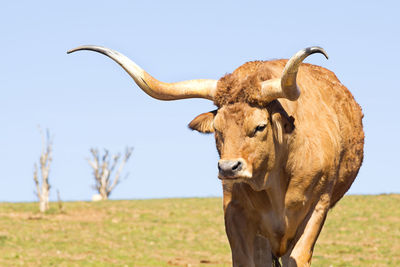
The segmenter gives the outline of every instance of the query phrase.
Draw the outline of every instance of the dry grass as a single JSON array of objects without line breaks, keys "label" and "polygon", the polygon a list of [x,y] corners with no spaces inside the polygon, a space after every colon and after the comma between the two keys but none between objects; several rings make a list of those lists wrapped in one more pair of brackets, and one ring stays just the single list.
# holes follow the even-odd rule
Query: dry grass
[{"label": "dry grass", "polygon": [[[37,212],[37,203],[0,203],[0,266],[188,266],[231,266],[230,251],[224,230],[221,200],[216,198],[207,199],[175,199],[112,201],[94,203],[82,202],[70,202],[64,203],[65,214],[51,208],[49,213],[42,215]],[[330,213],[315,250],[313,261],[313,266],[400,266],[400,195],[382,195],[378,196],[347,196]],[[56,208],[56,203],[51,204]]]}]

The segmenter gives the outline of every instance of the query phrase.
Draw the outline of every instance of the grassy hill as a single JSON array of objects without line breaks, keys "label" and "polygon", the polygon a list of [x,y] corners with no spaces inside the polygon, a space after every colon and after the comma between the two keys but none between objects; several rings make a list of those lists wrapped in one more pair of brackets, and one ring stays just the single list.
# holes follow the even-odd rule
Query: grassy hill
[{"label": "grassy hill", "polygon": [[[45,215],[39,215],[37,203],[0,203],[0,266],[180,266],[231,266],[230,250],[224,230],[222,206],[221,198],[205,198],[203,199],[173,199],[110,201],[93,203],[87,202],[68,202],[63,204],[64,213],[60,211],[56,203],[51,203],[51,210]],[[381,195],[377,196],[347,196],[331,211],[316,246],[313,259],[313,266],[400,266],[400,195]]]}]

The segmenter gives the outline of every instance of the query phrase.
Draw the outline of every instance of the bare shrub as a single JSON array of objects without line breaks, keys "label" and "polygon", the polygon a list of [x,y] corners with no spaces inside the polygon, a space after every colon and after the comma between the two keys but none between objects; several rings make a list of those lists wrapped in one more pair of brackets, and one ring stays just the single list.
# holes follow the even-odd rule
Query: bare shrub
[{"label": "bare shrub", "polygon": [[[122,171],[126,163],[129,159],[132,153],[133,149],[132,147],[126,147],[124,157],[121,159],[121,154],[119,153],[115,155],[111,156],[108,150],[104,148],[104,154],[100,156],[99,150],[94,148],[90,148],[92,159],[88,159],[89,165],[92,166],[95,183],[94,187],[100,195],[103,200],[107,200],[109,196],[115,187],[120,183],[120,179]],[[118,168],[116,168],[120,160],[121,160]]]},{"label": "bare shrub", "polygon": [[48,128],[46,131],[46,136],[43,132],[39,126],[39,131],[41,135],[42,143],[42,149],[41,154],[39,160],[39,168],[37,163],[34,163],[34,168],[33,177],[36,187],[36,194],[39,200],[39,208],[41,212],[46,212],[49,208],[49,198],[50,188],[49,180],[50,166],[52,162],[52,141]]}]

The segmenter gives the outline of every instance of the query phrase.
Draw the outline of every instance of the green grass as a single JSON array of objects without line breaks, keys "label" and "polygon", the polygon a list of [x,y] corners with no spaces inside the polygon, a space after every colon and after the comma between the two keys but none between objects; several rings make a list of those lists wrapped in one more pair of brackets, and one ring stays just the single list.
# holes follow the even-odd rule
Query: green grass
[{"label": "green grass", "polygon": [[[44,215],[39,214],[37,203],[0,203],[0,266],[180,266],[231,266],[230,250],[224,230],[222,203],[221,199],[213,198],[201,199],[170,199],[148,200],[110,201],[93,203],[87,202],[64,202],[64,213],[58,212],[57,203],[51,203],[52,209]],[[400,266],[400,195],[381,195],[377,196],[347,196],[331,211],[316,246],[313,259],[313,266]]]}]

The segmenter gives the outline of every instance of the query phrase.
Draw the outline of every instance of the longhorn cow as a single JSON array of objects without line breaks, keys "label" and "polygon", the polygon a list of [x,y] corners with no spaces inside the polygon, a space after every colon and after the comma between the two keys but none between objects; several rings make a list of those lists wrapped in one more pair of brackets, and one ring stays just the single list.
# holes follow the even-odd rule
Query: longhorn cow
[{"label": "longhorn cow", "polygon": [[331,71],[319,66],[302,63],[305,58],[314,53],[321,53],[328,59],[326,52],[321,47],[311,47],[301,50],[288,60],[256,61],[246,63],[218,80],[194,80],[171,83],[164,83],[154,78],[127,57],[111,49],[97,46],[82,46],[68,51],[91,50],[104,54],[120,64],[143,91],[152,97],[161,100],[173,100],[189,98],[204,98],[213,101],[217,109],[197,116],[189,125],[191,129],[204,133],[214,133],[220,159],[218,163],[219,175],[223,189],[223,204],[226,233],[231,247],[233,266],[280,266],[279,257],[284,266],[309,266],[316,241],[326,218],[328,210],[336,204],[350,187],[358,172],[363,159],[364,136],[362,122],[363,115],[360,107],[348,90]]}]

